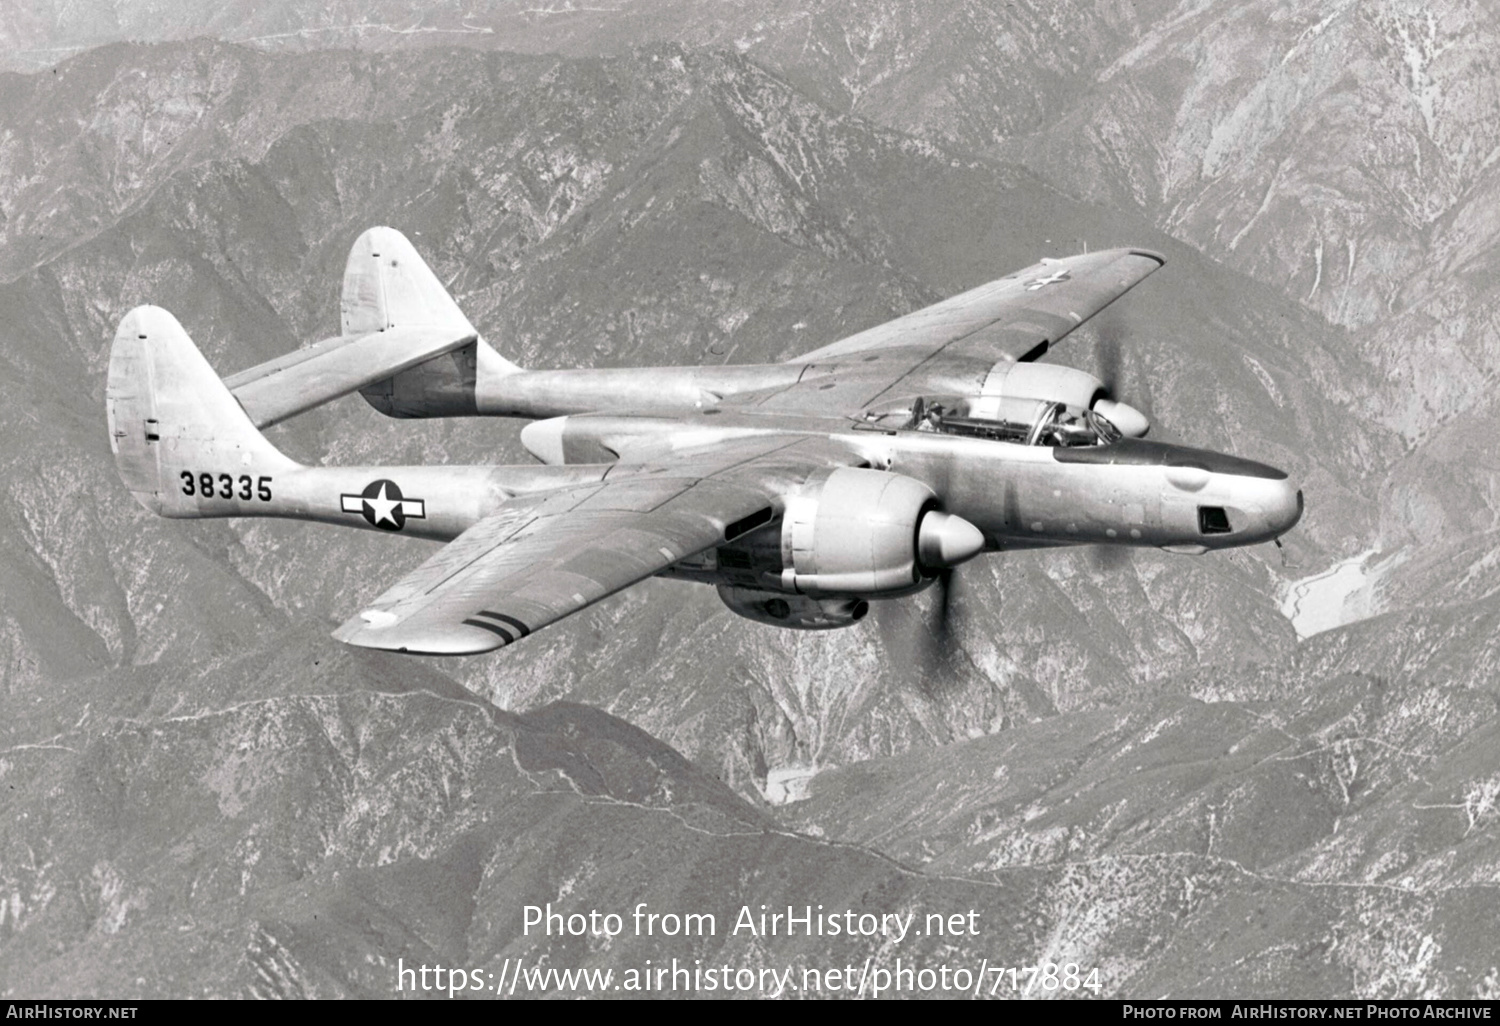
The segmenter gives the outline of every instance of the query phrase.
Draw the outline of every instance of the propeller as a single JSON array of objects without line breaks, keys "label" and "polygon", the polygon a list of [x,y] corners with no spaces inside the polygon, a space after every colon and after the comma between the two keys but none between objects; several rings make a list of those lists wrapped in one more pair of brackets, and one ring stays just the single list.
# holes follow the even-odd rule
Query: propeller
[{"label": "propeller", "polygon": [[934,577],[933,605],[935,622],[924,634],[938,651],[924,651],[925,662],[931,665],[946,654],[951,637],[950,626],[950,604],[954,569],[982,551],[985,543],[983,533],[962,518],[935,509],[926,513],[919,527],[918,542],[918,558],[924,569]]},{"label": "propeller", "polygon": [[920,679],[923,691],[934,697],[952,687],[962,676],[960,668],[964,655],[956,640],[953,596],[954,586],[954,569],[948,567],[938,572],[930,590],[932,606],[924,618],[913,603],[909,608],[916,614],[913,618],[915,633],[914,655],[923,671]]},{"label": "propeller", "polygon": [[1095,356],[1100,378],[1111,397],[1120,394],[1121,372],[1121,363],[1119,338],[1116,332],[1101,330],[1096,337]]},{"label": "propeller", "polygon": [[[955,567],[980,553],[984,540],[982,534],[965,520],[933,509],[924,516],[918,535],[918,558],[933,576],[931,622],[923,623],[917,615],[916,650],[922,666],[934,671],[930,679],[936,685],[939,675],[947,682],[957,675],[952,625],[952,598]],[[943,462],[933,468],[933,488],[945,500],[950,492],[951,463]]]},{"label": "propeller", "polygon": [[[1110,307],[1099,314],[1095,343],[1095,360],[1100,378],[1109,397],[1096,403],[1094,408],[1118,427],[1125,434],[1140,437],[1147,433],[1149,422],[1140,412],[1114,398],[1120,394],[1123,377],[1121,339],[1129,333],[1119,313]],[[1132,557],[1130,549],[1122,546],[1097,545],[1090,548],[1090,559],[1097,572],[1112,574],[1129,565]],[[1144,426],[1120,423],[1130,421],[1130,414],[1135,414]]]},{"label": "propeller", "polygon": [[1118,314],[1107,308],[1099,316],[1095,339],[1095,362],[1107,396],[1095,402],[1093,408],[1111,422],[1125,435],[1131,437],[1143,437],[1149,432],[1150,420],[1140,411],[1118,399],[1123,381],[1121,338],[1128,335],[1125,324]]},{"label": "propeller", "polygon": [[951,602],[954,568],[948,568],[939,572],[933,587],[934,592],[933,605],[933,626],[932,635],[937,640],[946,642],[951,635]]},{"label": "propeller", "polygon": [[1102,545],[1089,546],[1090,559],[1095,569],[1102,574],[1115,574],[1132,563],[1132,550],[1124,546]]}]

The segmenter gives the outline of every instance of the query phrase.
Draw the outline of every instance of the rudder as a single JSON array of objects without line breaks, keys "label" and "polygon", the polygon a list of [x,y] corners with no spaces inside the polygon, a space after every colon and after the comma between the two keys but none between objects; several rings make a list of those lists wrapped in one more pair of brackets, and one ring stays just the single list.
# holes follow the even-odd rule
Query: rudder
[{"label": "rudder", "polygon": [[120,324],[112,346],[106,391],[106,409],[111,446],[122,481],[144,507],[169,518],[244,515],[262,511],[273,495],[275,475],[298,467],[262,436],[172,314],[158,307],[141,305],[127,314]]}]

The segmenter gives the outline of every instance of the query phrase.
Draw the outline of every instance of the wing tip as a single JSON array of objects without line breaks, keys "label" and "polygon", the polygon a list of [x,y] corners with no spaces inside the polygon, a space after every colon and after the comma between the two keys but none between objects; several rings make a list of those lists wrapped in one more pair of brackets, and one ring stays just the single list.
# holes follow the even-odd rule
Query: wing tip
[{"label": "wing tip", "polygon": [[390,625],[370,621],[362,613],[348,621],[331,634],[337,640],[350,646],[409,655],[438,656],[457,656],[480,655],[506,646],[508,642],[493,634],[459,627],[438,631],[415,631],[389,630]]},{"label": "wing tip", "polygon": [[1063,258],[1041,259],[1042,264],[1058,263],[1064,260],[1101,260],[1109,262],[1129,257],[1141,257],[1153,261],[1160,267],[1166,263],[1166,257],[1160,252],[1142,247],[1132,246],[1122,246],[1088,251]]}]

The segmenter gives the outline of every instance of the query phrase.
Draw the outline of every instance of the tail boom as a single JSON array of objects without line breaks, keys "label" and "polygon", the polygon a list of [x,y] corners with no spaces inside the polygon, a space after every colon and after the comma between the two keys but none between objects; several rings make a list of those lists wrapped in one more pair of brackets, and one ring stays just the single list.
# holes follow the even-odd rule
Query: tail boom
[{"label": "tail boom", "polygon": [[608,466],[304,467],[279,452],[259,431],[171,313],[145,305],[130,312],[121,323],[112,347],[106,397],[110,441],[122,481],[144,508],[169,518],[278,517],[315,521],[448,541],[501,507],[513,495],[603,479]]},{"label": "tail boom", "polygon": [[482,519],[499,511],[513,496],[565,486],[602,480],[610,466],[564,466],[433,466],[298,467],[267,483],[272,498],[264,503],[247,503],[241,509],[201,516],[269,516],[311,521],[443,541],[452,540]]}]

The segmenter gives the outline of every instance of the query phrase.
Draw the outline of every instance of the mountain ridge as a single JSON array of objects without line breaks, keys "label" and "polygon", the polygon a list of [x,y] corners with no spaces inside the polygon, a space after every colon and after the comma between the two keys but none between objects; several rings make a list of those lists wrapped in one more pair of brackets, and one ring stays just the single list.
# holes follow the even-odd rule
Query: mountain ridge
[{"label": "mountain ridge", "polygon": [[[522,905],[573,900],[569,908],[760,903],[984,909],[989,931],[953,949],[966,957],[1056,954],[1106,967],[1107,994],[1494,996],[1494,945],[1483,927],[1493,874],[1493,569],[1473,548],[1488,532],[1471,410],[1419,439],[1389,409],[1388,359],[1369,339],[1124,205],[1089,204],[1037,169],[1042,137],[998,156],[867,120],[882,83],[847,110],[757,50],[656,41],[601,57],[581,29],[571,56],[448,51],[273,54],[210,42],[112,45],[33,76],[0,75],[0,311],[1,505],[18,529],[0,536],[0,666],[4,672],[0,835],[0,973],[16,993],[390,995],[395,957],[494,968],[518,956],[588,966],[714,955],[740,966],[866,958],[874,948],[794,942],[701,945],[517,939]],[[1193,559],[1143,551],[1113,562],[1086,551],[1020,553],[967,565],[956,577],[949,645],[934,647],[932,596],[881,604],[858,630],[794,636],[732,617],[705,588],[651,580],[490,659],[373,661],[331,643],[326,632],[431,546],[269,521],[166,523],[135,507],[115,482],[100,413],[108,341],[126,308],[150,300],[172,309],[223,374],[334,333],[339,274],[351,238],[375,222],[404,229],[493,344],[523,364],[568,366],[773,360],[796,354],[1050,254],[1125,242],[1164,250],[1166,268],[1057,352],[1062,362],[1094,367],[1107,337],[1127,350],[1123,392],[1149,410],[1161,435],[1282,464],[1305,483],[1309,512],[1286,546]],[[392,422],[348,398],[270,431],[287,453],[313,463],[521,462],[514,424]],[[1282,609],[1284,591],[1305,574],[1384,545],[1406,554],[1364,619],[1302,640]],[[1090,41],[1047,103],[1068,101],[1081,69],[1140,30],[1106,12],[1121,35]],[[663,822],[695,848],[684,864],[663,868]]]}]

